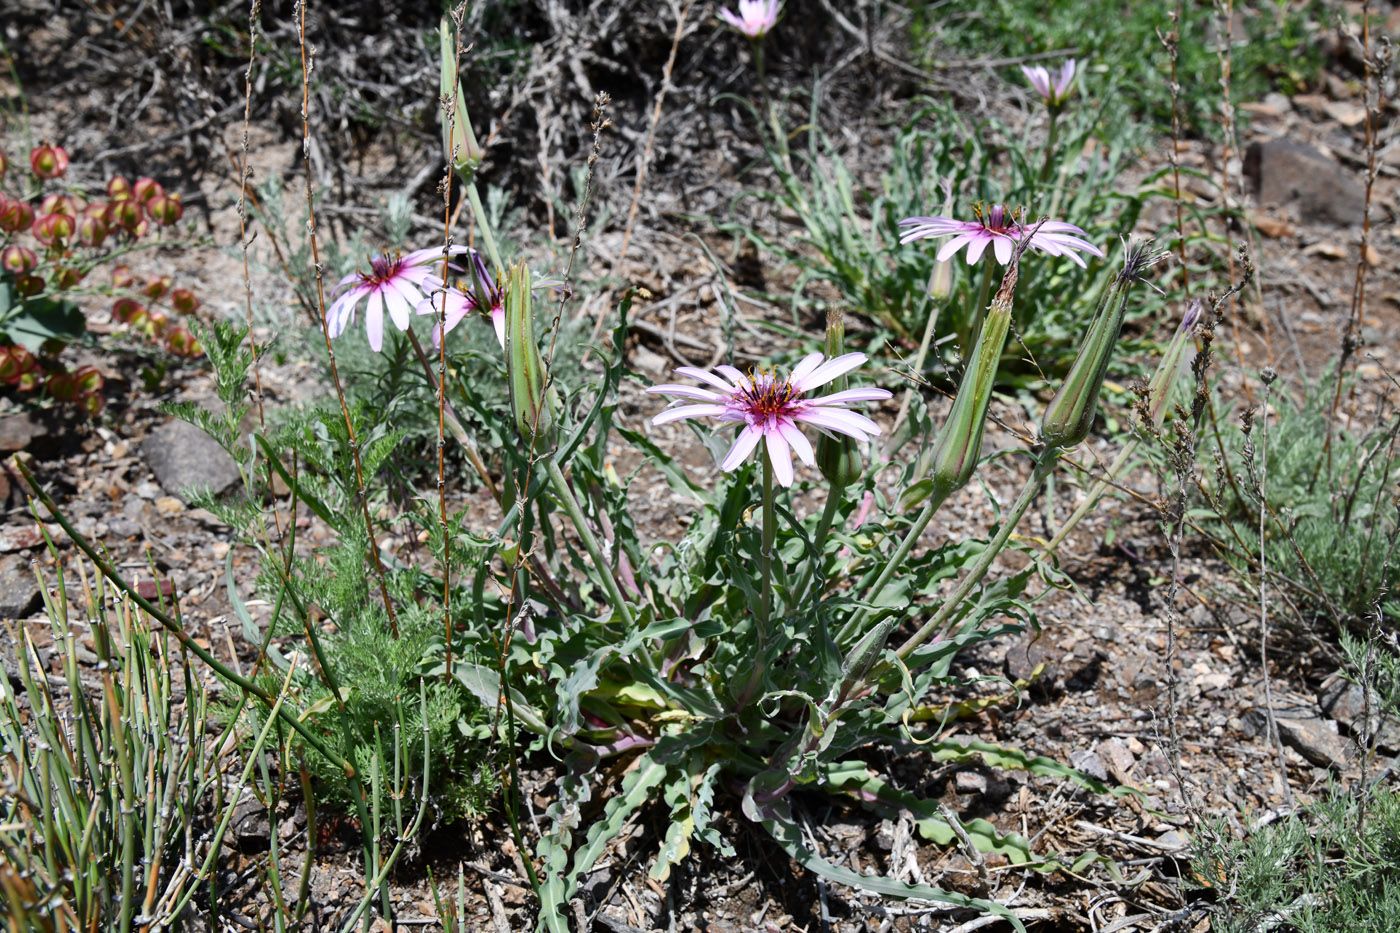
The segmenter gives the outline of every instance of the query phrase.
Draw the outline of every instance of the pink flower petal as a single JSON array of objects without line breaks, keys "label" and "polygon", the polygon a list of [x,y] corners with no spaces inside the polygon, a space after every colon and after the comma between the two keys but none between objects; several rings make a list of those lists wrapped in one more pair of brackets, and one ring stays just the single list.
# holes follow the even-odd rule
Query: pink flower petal
[{"label": "pink flower petal", "polygon": [[792,421],[785,419],[780,419],[777,424],[778,432],[802,461],[810,466],[815,465],[814,452],[810,443]]},{"label": "pink flower petal", "polygon": [[1006,265],[1010,262],[1013,250],[1013,242],[1009,237],[1001,236],[995,237],[992,245],[994,254],[1000,264]]},{"label": "pink flower petal", "polygon": [[762,429],[752,425],[748,425],[740,431],[734,443],[721,463],[721,469],[725,472],[730,472],[737,468],[752,452],[764,435]]},{"label": "pink flower petal", "polygon": [[794,379],[792,382],[793,388],[801,392],[805,392],[824,384],[856,368],[865,362],[867,358],[864,353],[855,352],[842,355],[826,362],[816,368],[800,385]]},{"label": "pink flower petal", "polygon": [[658,385],[650,387],[644,390],[649,394],[673,395],[678,397],[708,401],[719,401],[724,397],[708,390],[690,386],[678,385]]},{"label": "pink flower petal", "polygon": [[773,469],[775,479],[779,485],[786,488],[791,486],[794,477],[791,456],[791,449],[779,430],[771,429],[764,432],[768,457]]},{"label": "pink flower petal", "polygon": [[724,413],[725,405],[703,404],[701,405],[688,405],[666,410],[652,419],[654,426],[694,417],[713,417]]},{"label": "pink flower petal", "polygon": [[864,401],[878,401],[888,399],[892,397],[889,391],[877,388],[853,388],[830,394],[813,400],[814,405],[844,405],[851,402]]},{"label": "pink flower petal", "polygon": [[689,366],[685,367],[678,367],[674,370],[678,374],[687,376],[709,384],[727,393],[731,393],[735,390],[736,386],[723,380],[706,370]]},{"label": "pink flower petal", "polygon": [[381,352],[383,337],[383,303],[380,293],[376,290],[369,293],[366,315],[366,329],[369,345],[374,352]]}]

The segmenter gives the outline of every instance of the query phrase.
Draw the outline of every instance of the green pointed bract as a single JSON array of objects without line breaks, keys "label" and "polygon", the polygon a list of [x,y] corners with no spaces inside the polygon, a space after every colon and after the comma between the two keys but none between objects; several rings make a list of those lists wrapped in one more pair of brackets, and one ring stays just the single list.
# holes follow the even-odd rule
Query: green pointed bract
[{"label": "green pointed bract", "polygon": [[[855,439],[844,434],[837,437],[824,433],[819,437],[816,449],[817,464],[822,474],[832,485],[833,489],[839,490],[860,480],[864,469],[863,459]],[[844,354],[844,319],[839,309],[828,313],[825,346],[825,355],[828,360],[834,359]],[[843,376],[832,382],[831,391],[840,391],[847,388],[847,378]]]},{"label": "green pointed bract", "polygon": [[1188,349],[1195,349],[1194,340],[1196,326],[1203,316],[1204,306],[1200,299],[1191,299],[1178,330],[1169,344],[1147,386],[1145,412],[1150,420],[1152,433],[1160,432],[1173,389],[1184,369],[1183,365]]},{"label": "green pointed bract", "polygon": [[555,424],[552,390],[548,390],[544,363],[540,356],[533,328],[531,280],[529,270],[522,262],[512,267],[507,275],[504,302],[505,318],[506,364],[511,406],[518,430],[522,438],[546,449],[552,441]]},{"label": "green pointed bract", "polygon": [[1042,440],[1048,450],[1074,447],[1087,437],[1096,412],[1098,399],[1122,326],[1131,285],[1145,274],[1146,270],[1165,256],[1165,252],[1152,252],[1150,242],[1130,244],[1126,250],[1124,267],[1110,284],[1090,326],[1085,340],[1063,384],[1044,412],[1041,430]]},{"label": "green pointed bract", "polygon": [[465,179],[470,179],[481,164],[484,154],[477,142],[464,102],[458,78],[457,58],[450,21],[445,15],[440,22],[440,83],[442,107],[452,107],[451,118],[445,110],[440,113],[445,156]]},{"label": "green pointed bract", "polygon": [[997,371],[1010,325],[1013,299],[1018,277],[1018,265],[1009,266],[989,309],[948,416],[932,447],[927,482],[921,481],[905,493],[905,507],[930,497],[941,501],[969,482],[978,462],[987,414]]}]

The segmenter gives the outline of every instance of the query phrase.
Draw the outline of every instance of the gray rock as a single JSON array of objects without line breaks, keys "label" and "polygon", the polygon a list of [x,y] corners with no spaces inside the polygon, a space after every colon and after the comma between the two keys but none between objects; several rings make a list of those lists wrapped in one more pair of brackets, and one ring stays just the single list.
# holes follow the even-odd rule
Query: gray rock
[{"label": "gray rock", "polygon": [[238,851],[248,854],[266,851],[271,847],[271,830],[266,808],[253,794],[249,793],[236,805],[231,820],[232,840]]},{"label": "gray rock", "polygon": [[37,611],[42,604],[42,592],[27,559],[16,555],[8,555],[0,559],[0,620],[15,620],[25,618]]},{"label": "gray rock", "polygon": [[1329,685],[1318,691],[1319,706],[1324,714],[1346,727],[1352,735],[1357,736],[1363,732],[1375,735],[1379,749],[1389,754],[1400,752],[1400,726],[1393,717],[1382,717],[1374,702],[1371,709],[1369,730],[1363,728],[1367,711],[1362,687],[1338,678]]},{"label": "gray rock", "polygon": [[[1318,718],[1275,716],[1280,741],[1286,746],[1293,749],[1311,764],[1327,768],[1344,768],[1349,742],[1340,735],[1335,721]],[[1268,736],[1267,711],[1255,708],[1246,712],[1242,718],[1246,733],[1261,737]]]},{"label": "gray rock", "polygon": [[141,445],[142,456],[164,490],[188,502],[187,490],[208,488],[216,495],[227,493],[240,483],[240,476],[234,460],[211,438],[197,427],[180,420],[173,420],[152,432]]},{"label": "gray rock", "polygon": [[955,792],[960,795],[969,794],[984,794],[987,790],[987,777],[975,771],[958,771],[955,777]]},{"label": "gray rock", "polygon": [[1261,204],[1294,207],[1301,222],[1343,227],[1361,223],[1364,206],[1364,189],[1360,181],[1313,147],[1281,139],[1250,144],[1244,159],[1243,172],[1251,181],[1256,200]]},{"label": "gray rock", "polygon": [[0,455],[28,449],[32,443],[48,434],[48,428],[42,423],[34,412],[16,412],[0,416]]},{"label": "gray rock", "polygon": [[1070,765],[1092,778],[1102,781],[1108,781],[1107,770],[1101,757],[1095,751],[1079,750],[1070,753]]},{"label": "gray rock", "polygon": [[1096,750],[1099,756],[1104,762],[1109,773],[1120,783],[1127,783],[1136,764],[1135,757],[1129,748],[1119,738],[1111,738],[1099,744]]}]

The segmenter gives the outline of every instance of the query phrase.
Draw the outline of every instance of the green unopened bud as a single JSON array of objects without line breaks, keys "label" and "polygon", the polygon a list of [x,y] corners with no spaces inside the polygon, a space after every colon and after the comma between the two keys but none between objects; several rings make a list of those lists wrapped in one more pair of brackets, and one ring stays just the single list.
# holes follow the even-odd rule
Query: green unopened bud
[{"label": "green unopened bud", "polygon": [[931,497],[940,502],[969,481],[979,459],[986,418],[997,370],[1010,324],[1014,294],[1018,279],[1018,265],[1013,263],[1007,267],[1001,285],[992,301],[947,419],[934,442],[928,462],[928,476],[906,491],[900,502],[905,508]]},{"label": "green unopened bud", "polygon": [[[845,434],[834,436],[824,433],[819,438],[816,450],[817,464],[822,474],[832,485],[833,491],[838,491],[853,483],[858,482],[863,474],[864,461],[855,439]],[[826,330],[825,353],[827,360],[844,355],[844,319],[839,309],[828,312]],[[832,382],[832,391],[841,391],[847,387],[847,378],[842,376]]]},{"label": "green unopened bud", "polygon": [[547,387],[546,370],[538,350],[533,325],[531,280],[529,270],[522,262],[510,268],[507,276],[504,302],[506,364],[512,410],[521,437],[535,444],[537,450],[547,449],[553,440],[555,424],[555,407],[552,390]]},{"label": "green unopened bud", "polygon": [[456,50],[448,17],[444,16],[440,24],[440,81],[442,114],[441,121],[445,156],[465,179],[470,179],[483,161],[484,153],[477,141],[465,106],[458,75]]},{"label": "green unopened bud", "polygon": [[1188,304],[1183,320],[1164,353],[1157,368],[1148,383],[1141,411],[1151,424],[1153,433],[1160,433],[1173,387],[1185,369],[1188,348],[1194,348],[1195,329],[1204,314],[1204,306],[1200,299],[1192,299]]},{"label": "green unopened bud", "polygon": [[1047,407],[1042,419],[1041,436],[1047,450],[1074,447],[1087,437],[1096,412],[1098,400],[1126,310],[1128,293],[1133,282],[1143,278],[1148,268],[1166,257],[1166,251],[1153,252],[1150,240],[1127,245],[1123,269],[1106,289],[1084,342],[1063,384]]}]

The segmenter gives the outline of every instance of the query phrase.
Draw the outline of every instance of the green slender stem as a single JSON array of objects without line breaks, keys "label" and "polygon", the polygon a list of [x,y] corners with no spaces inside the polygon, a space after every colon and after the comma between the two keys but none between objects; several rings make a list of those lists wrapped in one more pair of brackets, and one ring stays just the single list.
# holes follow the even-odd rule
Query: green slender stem
[{"label": "green slender stem", "polygon": [[1110,486],[1115,483],[1124,467],[1136,453],[1141,443],[1139,438],[1133,437],[1124,446],[1104,474],[1089,491],[1084,500],[1059,529],[1044,550],[1049,554],[1054,554],[1057,548],[1074,528],[1094,507]]},{"label": "green slender stem", "polygon": [[988,571],[1002,550],[1057,462],[1060,452],[1058,448],[1044,451],[1036,464],[1032,475],[1004,519],[996,534],[976,560],[954,592],[946,598],[938,612],[914,633],[896,652],[897,657],[903,660],[937,631],[940,637],[946,634],[942,628]]},{"label": "green slender stem", "polygon": [[[882,451],[882,457],[889,458],[902,444],[904,439],[899,434],[908,415],[916,389],[915,384],[911,384],[905,391],[899,410],[889,434],[889,438]],[[916,377],[922,373],[940,314],[941,305],[928,301],[926,296],[925,305],[931,305],[920,344],[913,363],[912,370]]]},{"label": "green slender stem", "polygon": [[1049,179],[1053,163],[1057,137],[1057,118],[1058,114],[1056,109],[1052,108],[1049,111],[1049,119],[1047,140],[1045,150],[1045,156],[1039,176],[1039,180],[1042,185]]},{"label": "green slender stem", "polygon": [[551,456],[544,460],[549,481],[592,561],[614,608],[621,617],[629,630],[635,629],[636,623],[629,604],[622,593],[610,564],[605,559],[598,541],[594,534],[555,459]]},{"label": "green slender stem", "polygon": [[[934,496],[925,504],[907,533],[899,543],[866,593],[864,600],[868,605],[873,605],[885,587],[902,569],[905,560],[947,497],[946,493],[941,496]],[[870,608],[862,608],[856,612],[838,633],[837,642],[841,645],[859,634],[875,611]]]},{"label": "green slender stem", "polygon": [[772,555],[776,532],[776,514],[774,501],[772,467],[770,459],[761,451],[760,458],[762,463],[763,481],[762,499],[761,568],[760,638],[766,645],[771,629],[770,625],[772,601],[771,587]]},{"label": "green slender stem", "polygon": [[474,181],[469,177],[464,175],[463,182],[470,204],[489,257],[497,269],[505,269],[493,235],[477,188]]},{"label": "green slender stem", "polygon": [[814,576],[813,566],[821,566],[824,562],[826,541],[836,513],[843,499],[844,487],[840,488],[833,485],[829,487],[827,498],[816,529],[813,541],[813,555],[804,565],[792,590],[792,604],[793,608],[805,598],[806,592]]}]

